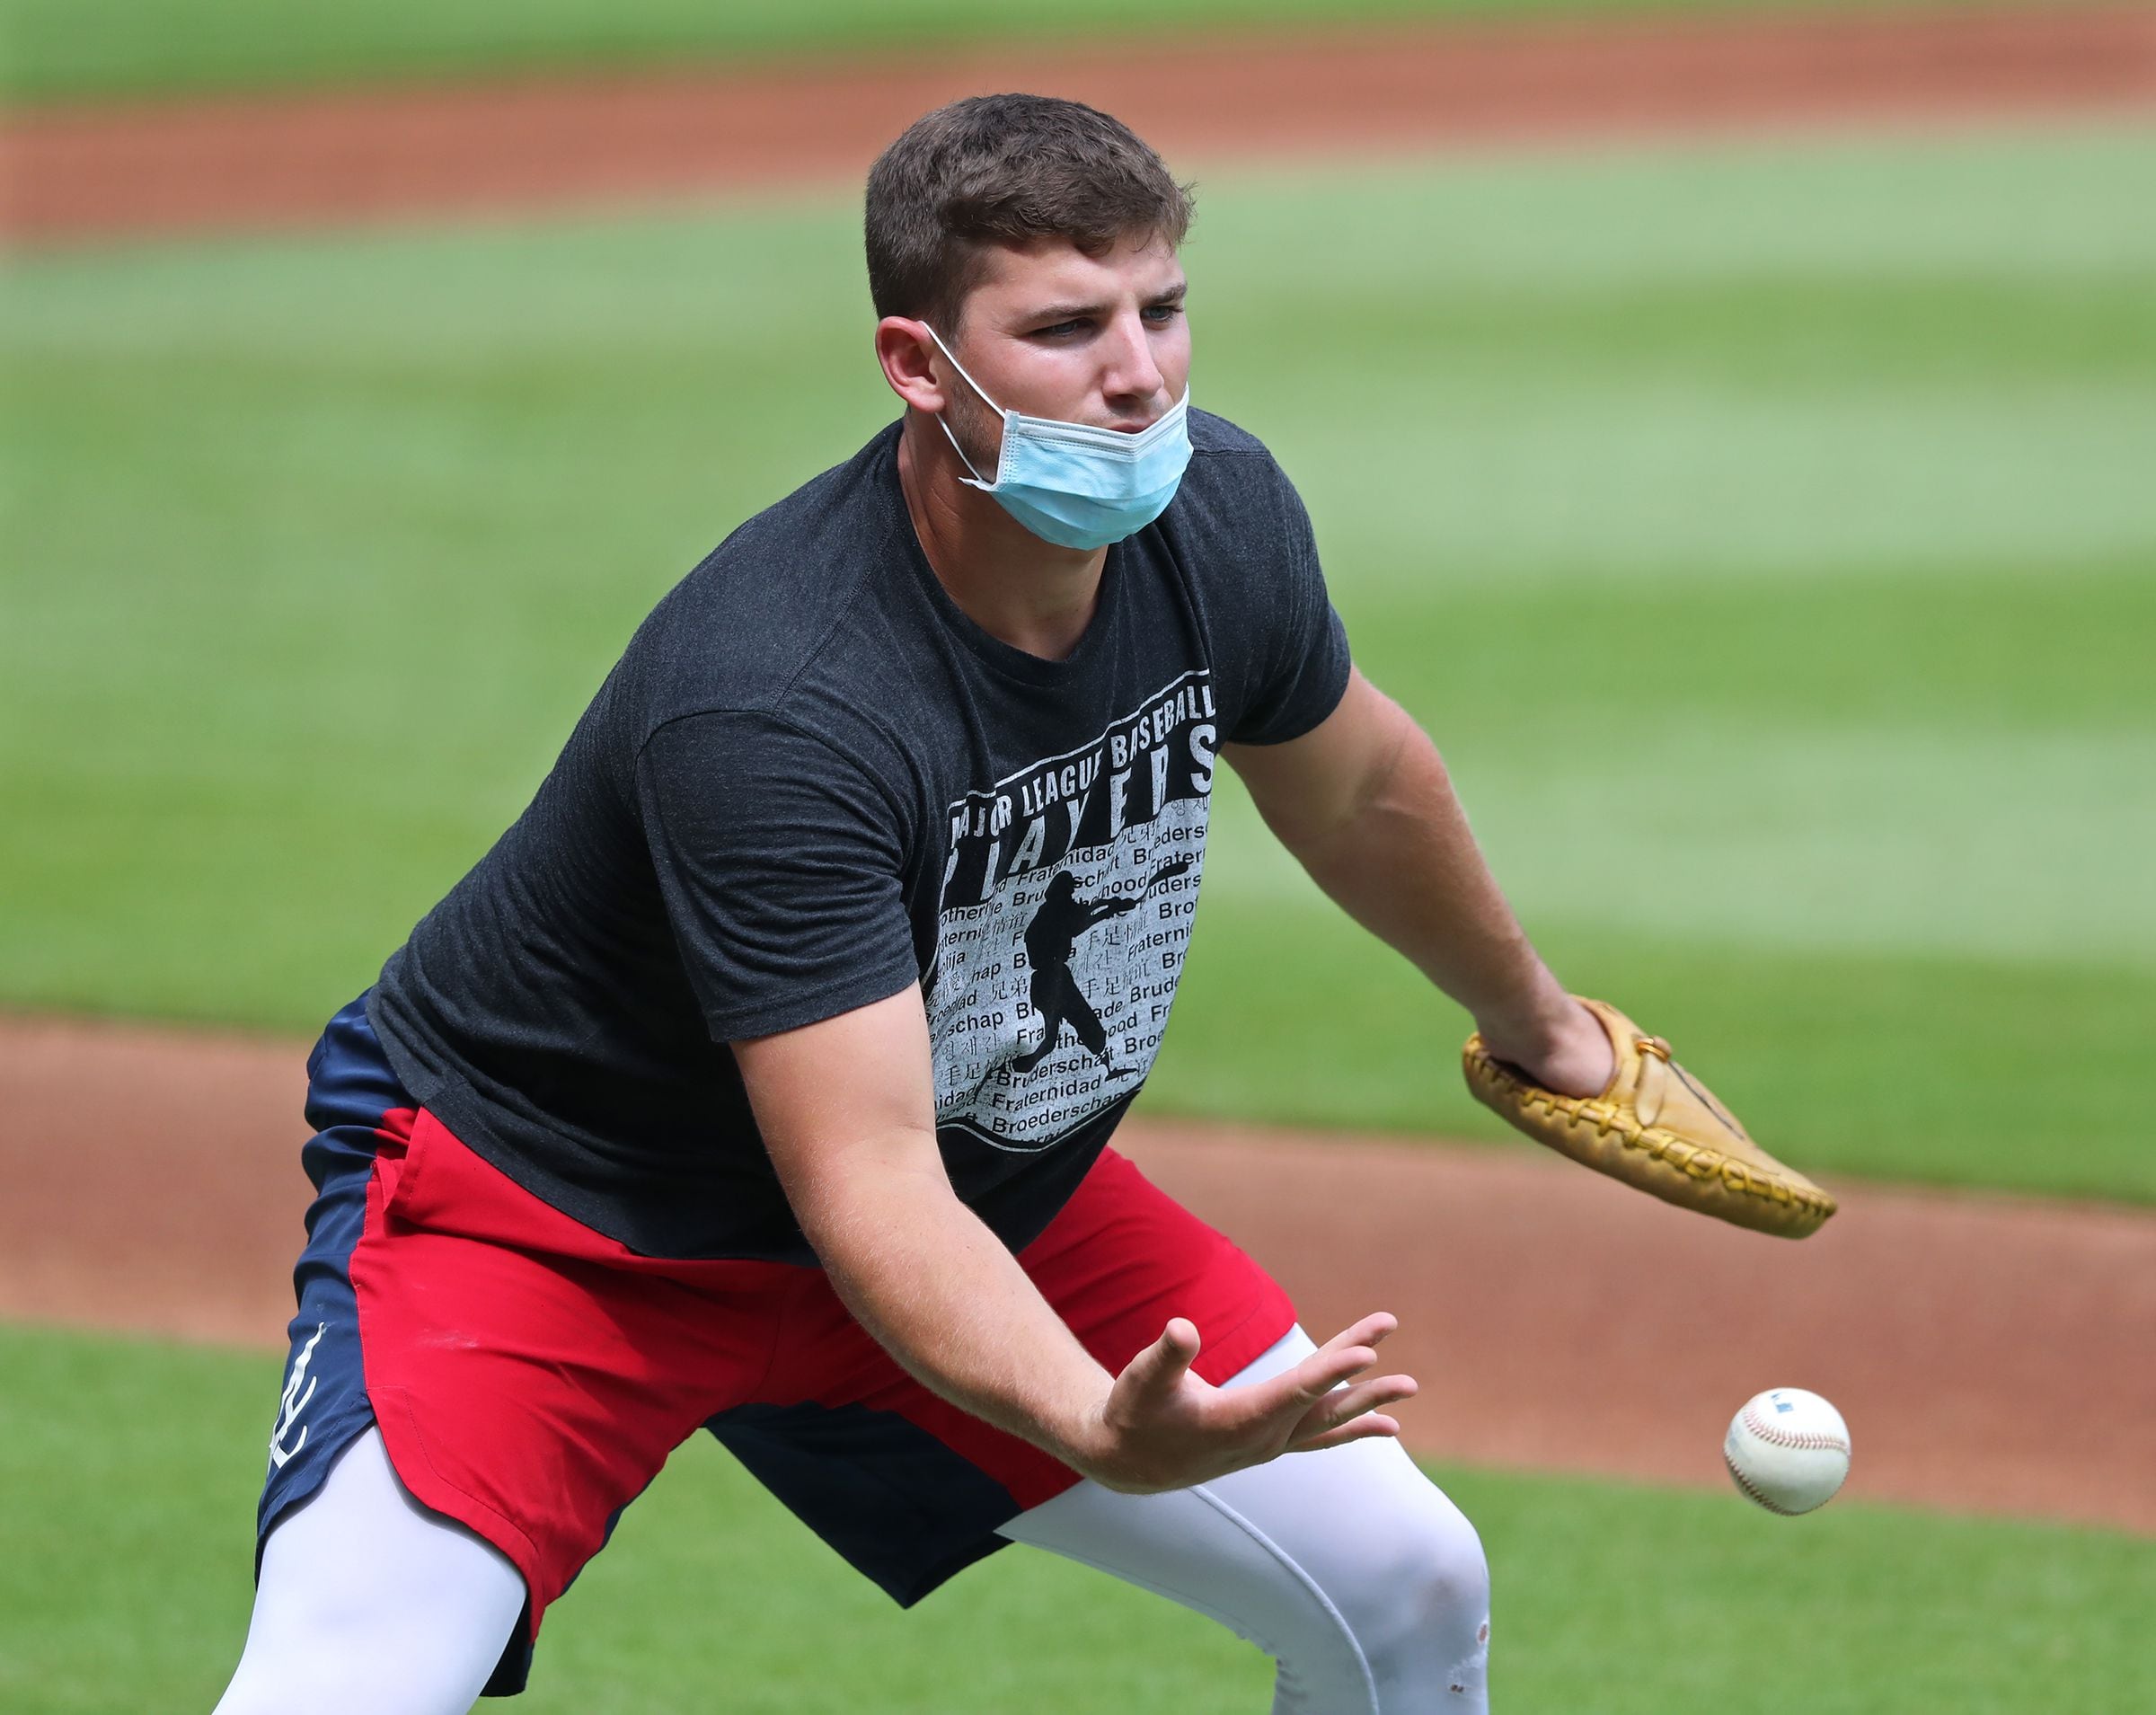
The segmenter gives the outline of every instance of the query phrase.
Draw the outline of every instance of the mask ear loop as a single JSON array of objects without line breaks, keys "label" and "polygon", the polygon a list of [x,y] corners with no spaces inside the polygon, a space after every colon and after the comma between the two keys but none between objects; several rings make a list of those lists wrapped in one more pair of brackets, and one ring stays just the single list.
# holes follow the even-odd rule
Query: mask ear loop
[{"label": "mask ear loop", "polygon": [[[982,401],[1000,415],[1009,417],[978,385],[945,344],[932,325],[923,321],[922,325],[928,331],[938,348],[959,376]],[[950,428],[943,413],[938,412],[935,420],[970,474],[971,483],[985,492],[992,492],[1000,480],[1000,470],[995,482],[983,479]]]}]

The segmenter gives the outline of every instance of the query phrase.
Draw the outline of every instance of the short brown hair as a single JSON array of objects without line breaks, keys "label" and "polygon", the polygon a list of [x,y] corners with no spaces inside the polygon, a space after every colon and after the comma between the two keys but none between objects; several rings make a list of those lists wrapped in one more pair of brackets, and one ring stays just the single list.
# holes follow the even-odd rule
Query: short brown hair
[{"label": "short brown hair", "polygon": [[921,118],[883,152],[869,173],[863,230],[870,285],[876,314],[927,319],[951,338],[965,298],[981,277],[983,253],[992,244],[1022,245],[1044,238],[1064,238],[1089,255],[1100,255],[1126,236],[1160,237],[1180,247],[1193,218],[1190,186],[1178,184],[1153,150],[1114,118],[1074,101],[1016,93],[968,98]]}]

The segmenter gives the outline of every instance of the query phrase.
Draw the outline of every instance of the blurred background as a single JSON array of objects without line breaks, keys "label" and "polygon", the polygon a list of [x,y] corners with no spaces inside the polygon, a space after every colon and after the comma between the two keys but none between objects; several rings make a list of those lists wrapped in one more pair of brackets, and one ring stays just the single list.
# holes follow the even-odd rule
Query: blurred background
[{"label": "blurred background", "polygon": [[[870,437],[896,409],[872,364],[857,232],[861,174],[909,118],[953,95],[1019,86],[1090,100],[1130,121],[1198,185],[1190,275],[1197,402],[1265,438],[1303,491],[1360,663],[1436,735],[1499,877],[1559,974],[1668,1035],[1777,1152],[1825,1180],[2007,1192],[2127,1223],[2111,1304],[2148,1302],[2156,924],[2156,11],[2143,6],[1377,0],[1095,0],[1080,14],[960,0],[7,0],[5,304],[0,330],[0,1047],[22,1088],[51,1064],[53,1020],[124,1019],[305,1042],[519,810],[640,617],[724,533]],[[2146,1708],[2156,1679],[2125,1630],[2156,1578],[2145,1535],[1853,1509],[1796,1569],[1717,1501],[1463,1469],[1445,1480],[1518,1558],[1564,1568],[1519,1596],[1518,1710],[1781,1709],[1742,1648],[1613,1691],[1606,1663],[1670,1613],[1624,1593],[1652,1565],[1701,1624],[1756,1575],[1763,1632],[1799,1618],[1849,1652],[1823,1709],[2019,1708],[2004,1686],[2034,1664],[2056,1708]],[[745,1709],[1258,1708],[1263,1664],[1188,1617],[1039,1570],[971,1582],[898,1630],[713,1462],[552,1621],[532,1708],[682,1707],[721,1673]],[[209,1700],[243,1627],[251,1451],[276,1385],[261,1355],[102,1340],[23,1323],[0,1336],[0,1533],[39,1546],[0,1568],[0,1704],[84,1711]],[[1318,897],[1224,781],[1192,960],[1144,1112],[1413,1137],[1496,1138],[1453,1070],[1463,1015]],[[773,1566],[752,1645],[709,1635],[716,1532]],[[861,1687],[798,1641],[839,1616],[864,1642]],[[1907,1593],[1947,1567],[1960,1578],[1912,1652]],[[94,1675],[73,1652],[126,1613],[130,1644]],[[202,1532],[216,1538],[218,1578],[170,1600]],[[11,1161],[50,1154],[15,1106]],[[75,1507],[32,1508],[57,1461]],[[84,1542],[82,1513],[131,1519]]]}]

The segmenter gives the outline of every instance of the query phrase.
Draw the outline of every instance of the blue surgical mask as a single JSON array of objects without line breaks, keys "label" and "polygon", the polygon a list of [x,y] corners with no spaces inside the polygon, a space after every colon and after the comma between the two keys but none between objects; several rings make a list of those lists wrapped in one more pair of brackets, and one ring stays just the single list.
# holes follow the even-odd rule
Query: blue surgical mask
[{"label": "blue surgical mask", "polygon": [[931,336],[969,386],[1003,418],[1002,449],[994,482],[983,480],[940,414],[937,420],[971,475],[963,481],[997,499],[1024,527],[1050,543],[1072,549],[1096,550],[1129,536],[1156,519],[1173,499],[1192,454],[1187,422],[1188,392],[1157,421],[1135,434],[1037,417],[998,407],[973,380],[931,327]]}]

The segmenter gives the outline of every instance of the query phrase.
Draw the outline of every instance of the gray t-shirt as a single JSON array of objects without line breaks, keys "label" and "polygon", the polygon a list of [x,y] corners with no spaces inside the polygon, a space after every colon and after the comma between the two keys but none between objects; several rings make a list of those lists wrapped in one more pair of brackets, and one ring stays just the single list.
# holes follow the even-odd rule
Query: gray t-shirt
[{"label": "gray t-shirt", "polygon": [[1284,741],[1317,725],[1344,694],[1349,658],[1299,499],[1264,446],[1223,420],[1192,412],[1193,459],[1176,499],[1155,524],[1109,551],[1097,613],[1068,659],[1041,660],[990,637],[951,602],[919,550],[897,483],[897,426],[736,532],[658,604],[594,699],[529,809],[388,960],[368,1012],[398,1076],[465,1144],[553,1207],[648,1256],[813,1260],[763,1148],[729,1043],[814,1023],[918,985],[930,1016],[940,1143],[955,1190],[1015,1251],[1038,1233],[1081,1180],[1148,1072],[1165,1025],[1191,924],[1219,745]]}]

